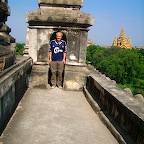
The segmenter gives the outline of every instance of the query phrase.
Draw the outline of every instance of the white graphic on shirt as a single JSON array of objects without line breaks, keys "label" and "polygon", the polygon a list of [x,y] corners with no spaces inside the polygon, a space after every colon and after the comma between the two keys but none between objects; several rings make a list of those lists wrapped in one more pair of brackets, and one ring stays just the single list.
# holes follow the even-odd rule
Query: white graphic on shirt
[{"label": "white graphic on shirt", "polygon": [[64,51],[58,48],[60,47],[55,47],[54,50],[55,55],[56,54],[60,52],[62,52]]}]

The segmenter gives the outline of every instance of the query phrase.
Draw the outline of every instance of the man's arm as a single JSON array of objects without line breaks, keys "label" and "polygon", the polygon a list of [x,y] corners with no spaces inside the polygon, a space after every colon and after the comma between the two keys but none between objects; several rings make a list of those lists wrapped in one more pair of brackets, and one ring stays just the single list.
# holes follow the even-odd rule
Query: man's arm
[{"label": "man's arm", "polygon": [[63,61],[62,61],[65,65],[66,61],[66,52],[64,52],[63,55]]},{"label": "man's arm", "polygon": [[62,61],[65,65],[66,63],[66,58],[67,46],[66,41],[64,44],[65,47],[63,55],[63,61]]},{"label": "man's arm", "polygon": [[52,61],[52,52],[50,50],[49,52],[48,56],[49,54],[48,59],[49,59],[48,62],[49,65]]},{"label": "man's arm", "polygon": [[49,50],[48,55],[48,64],[51,64],[52,60],[52,49],[51,51],[52,46],[51,48],[52,42],[50,42]]}]

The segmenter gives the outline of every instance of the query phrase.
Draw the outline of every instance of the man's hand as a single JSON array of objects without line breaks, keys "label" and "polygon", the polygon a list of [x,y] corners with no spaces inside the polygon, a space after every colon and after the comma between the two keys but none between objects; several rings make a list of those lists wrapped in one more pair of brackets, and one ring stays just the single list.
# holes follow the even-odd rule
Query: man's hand
[{"label": "man's hand", "polygon": [[66,52],[63,53],[63,59],[62,61],[65,65],[66,63]]},{"label": "man's hand", "polygon": [[51,58],[48,62],[48,64],[51,64],[52,62]]},{"label": "man's hand", "polygon": [[48,55],[48,64],[51,64],[52,62],[52,52],[50,51]]},{"label": "man's hand", "polygon": [[66,60],[64,59],[63,58],[62,63],[66,64]]}]

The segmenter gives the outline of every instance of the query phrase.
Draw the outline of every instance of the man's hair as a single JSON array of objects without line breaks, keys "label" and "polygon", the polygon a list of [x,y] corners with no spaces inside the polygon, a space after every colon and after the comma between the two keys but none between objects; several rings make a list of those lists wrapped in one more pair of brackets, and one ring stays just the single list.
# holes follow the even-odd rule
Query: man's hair
[{"label": "man's hair", "polygon": [[57,37],[58,33],[59,35],[60,33],[63,38],[63,33],[62,32],[57,32],[56,35]]}]

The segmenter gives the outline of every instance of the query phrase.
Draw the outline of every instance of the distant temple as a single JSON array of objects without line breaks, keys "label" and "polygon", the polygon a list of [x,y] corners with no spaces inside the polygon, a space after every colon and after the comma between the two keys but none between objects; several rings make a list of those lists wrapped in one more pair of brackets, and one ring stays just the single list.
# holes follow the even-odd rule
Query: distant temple
[{"label": "distant temple", "polygon": [[87,46],[94,45],[96,44],[92,41],[93,40],[88,39],[87,44]]},{"label": "distant temple", "polygon": [[125,36],[124,28],[122,28],[122,30],[120,34],[120,37],[117,38],[117,36],[114,40],[112,46],[117,46],[122,48],[131,49],[132,49],[132,46],[131,41],[129,37],[127,39]]}]

